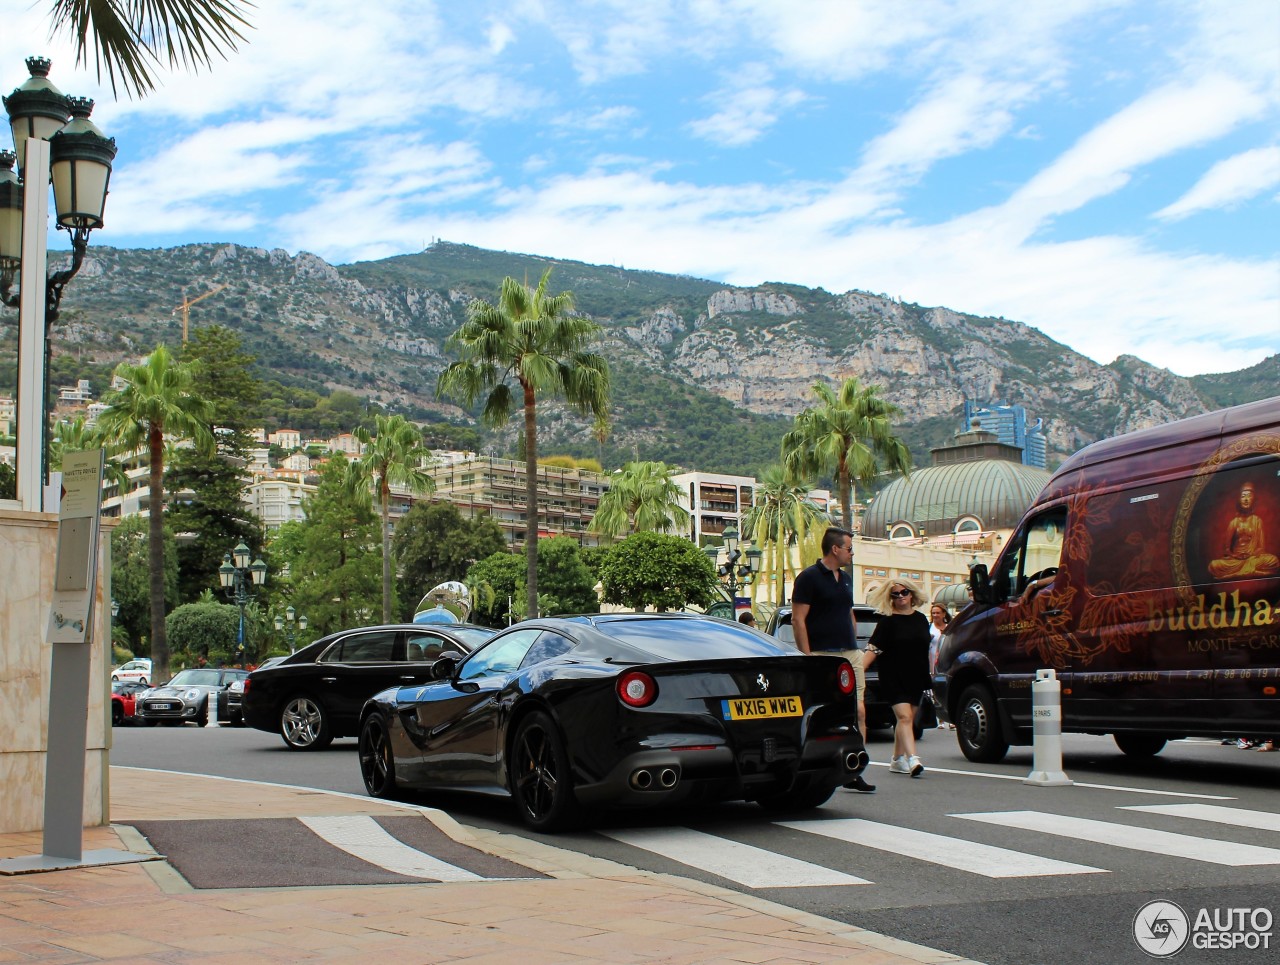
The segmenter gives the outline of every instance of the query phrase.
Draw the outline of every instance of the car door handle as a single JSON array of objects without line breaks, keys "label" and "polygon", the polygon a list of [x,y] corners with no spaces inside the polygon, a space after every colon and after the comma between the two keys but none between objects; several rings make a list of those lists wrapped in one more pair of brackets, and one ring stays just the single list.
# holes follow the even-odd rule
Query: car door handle
[{"label": "car door handle", "polygon": [[1061,615],[1064,611],[1060,609],[1049,609],[1042,612],[1046,616],[1056,616]]},{"label": "car door handle", "polygon": [[399,679],[403,681],[413,682],[419,679],[414,675],[402,675]]},{"label": "car door handle", "polygon": [[335,677],[322,677],[321,681],[325,683],[335,683],[338,679]]}]

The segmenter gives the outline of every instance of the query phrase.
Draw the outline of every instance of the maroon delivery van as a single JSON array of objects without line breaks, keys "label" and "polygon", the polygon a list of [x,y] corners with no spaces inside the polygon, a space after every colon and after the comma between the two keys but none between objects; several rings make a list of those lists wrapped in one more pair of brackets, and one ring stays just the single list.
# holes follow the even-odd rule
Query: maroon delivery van
[{"label": "maroon delivery van", "polygon": [[1112,735],[1122,752],[1155,755],[1169,739],[1191,736],[1280,738],[1280,401],[1277,397],[1102,441],[1077,452],[1060,467],[1016,529],[990,572],[979,564],[970,572],[973,601],[952,621],[940,647],[933,688],[944,717],[955,724],[961,749],[971,761],[998,762],[1011,744],[1031,744],[1031,683],[1038,668],[1053,668],[1062,684],[1062,731]]}]

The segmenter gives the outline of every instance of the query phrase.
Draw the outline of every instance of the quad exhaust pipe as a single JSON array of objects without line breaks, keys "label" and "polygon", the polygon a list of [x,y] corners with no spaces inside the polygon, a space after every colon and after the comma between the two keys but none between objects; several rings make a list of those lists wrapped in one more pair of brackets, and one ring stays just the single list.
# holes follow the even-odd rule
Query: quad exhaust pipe
[{"label": "quad exhaust pipe", "polygon": [[633,788],[641,791],[653,789],[656,781],[659,788],[669,790],[675,787],[679,781],[679,773],[677,769],[670,767],[664,767],[655,773],[647,768],[640,768],[633,772],[630,778],[630,783]]},{"label": "quad exhaust pipe", "polygon": [[851,772],[858,772],[864,769],[867,765],[869,760],[865,751],[857,751],[846,754],[844,761],[845,769]]}]

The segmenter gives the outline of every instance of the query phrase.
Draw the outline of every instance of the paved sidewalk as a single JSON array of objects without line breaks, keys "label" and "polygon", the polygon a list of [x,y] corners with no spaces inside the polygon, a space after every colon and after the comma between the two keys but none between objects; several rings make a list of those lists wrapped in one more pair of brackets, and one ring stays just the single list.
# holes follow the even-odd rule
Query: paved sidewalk
[{"label": "paved sidewalk", "polygon": [[[454,841],[542,872],[546,878],[385,885],[194,889],[165,861],[0,877],[0,962],[254,963],[331,962],[463,963],[477,965],[565,963],[856,963],[960,963],[957,957],[696,881],[645,872],[508,835],[462,827],[440,811],[424,811],[436,827]],[[85,829],[84,849],[150,850],[145,838],[122,822],[174,820],[404,815],[404,809],[372,800],[318,791],[118,767],[111,769],[112,827]],[[37,833],[0,835],[0,859],[40,854],[43,837]],[[245,849],[271,848],[271,840],[244,839]]]}]

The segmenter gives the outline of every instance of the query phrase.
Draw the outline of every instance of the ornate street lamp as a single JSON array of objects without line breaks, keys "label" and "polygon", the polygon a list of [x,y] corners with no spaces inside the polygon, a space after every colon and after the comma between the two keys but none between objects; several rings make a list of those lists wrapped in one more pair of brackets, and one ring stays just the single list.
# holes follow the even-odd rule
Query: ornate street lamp
[{"label": "ornate street lamp", "polygon": [[245,543],[241,542],[231,552],[224,554],[223,562],[218,571],[221,585],[228,598],[239,607],[238,656],[243,658],[245,647],[245,607],[257,597],[256,590],[265,584],[268,566],[259,558],[250,564],[251,551]]},{"label": "ornate street lamp", "polygon": [[294,607],[290,604],[282,617],[278,612],[274,619],[274,625],[277,632],[283,632],[288,643],[291,653],[295,652],[296,637],[298,632],[305,632],[308,626],[308,617],[304,615],[297,615]]},{"label": "ornate street lamp", "polygon": [[[754,583],[761,569],[763,553],[760,549],[753,547],[742,550],[739,545],[739,535],[737,529],[731,526],[722,531],[723,545],[726,552],[725,563],[717,565],[717,574],[725,584],[733,605],[736,609],[737,591]],[[719,547],[709,546],[705,549],[714,566],[719,558]]]},{"label": "ornate street lamp", "polygon": [[[49,327],[57,318],[64,287],[82,267],[91,231],[103,226],[103,214],[116,144],[89,120],[93,100],[65,96],[48,79],[50,60],[31,56],[26,62],[31,77],[2,100],[9,117],[15,152],[0,152],[0,303],[19,308],[20,373],[19,412],[41,413],[41,424],[23,418],[19,433],[19,496],[26,506],[40,508],[38,490],[47,479],[47,447],[49,410]],[[47,275],[47,187],[52,182],[58,227],[71,234],[72,260],[70,267]],[[37,451],[40,467],[39,483],[22,465],[36,463]],[[43,357],[43,386],[37,386],[36,366]],[[24,210],[33,216],[24,224]]]}]

